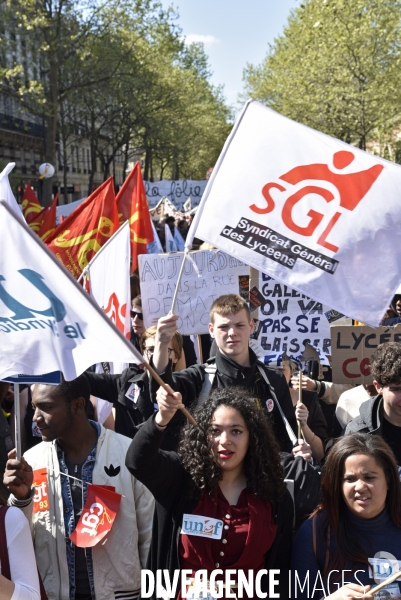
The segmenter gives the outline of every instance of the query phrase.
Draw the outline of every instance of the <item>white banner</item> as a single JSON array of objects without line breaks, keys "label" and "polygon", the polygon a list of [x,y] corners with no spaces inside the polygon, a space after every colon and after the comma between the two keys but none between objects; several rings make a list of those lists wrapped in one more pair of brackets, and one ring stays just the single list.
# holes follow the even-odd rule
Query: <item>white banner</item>
[{"label": "white banner", "polygon": [[251,290],[251,298],[257,296],[261,303],[257,315],[258,322],[254,330],[252,347],[259,357],[267,364],[281,365],[281,357],[284,352],[291,358],[300,361],[307,342],[315,348],[319,355],[321,363],[329,365],[327,355],[331,356],[331,341],[329,320],[325,313],[329,313],[330,309],[319,302],[311,299],[265,274],[260,273],[257,289]]},{"label": "white banner", "polygon": [[192,208],[198,205],[207,184],[207,180],[162,180],[157,182],[144,181],[144,184],[149,206],[151,208],[155,207],[160,200],[164,197],[168,198],[175,206],[176,210],[183,210],[183,204],[191,197]]},{"label": "white banner", "polygon": [[228,139],[212,175],[187,239],[187,247],[194,235],[213,244],[232,255],[240,254],[242,260],[269,275],[355,319],[376,327],[401,279],[401,207],[399,197],[401,182],[401,167],[290,120],[256,102],[251,102],[246,106]]},{"label": "white banner", "polygon": [[[186,335],[208,333],[209,313],[211,305],[216,298],[224,294],[240,293],[239,276],[249,276],[249,267],[237,259],[219,251],[205,250],[189,253],[201,275],[198,275],[191,260],[187,259],[180,285],[176,306],[174,312],[179,316],[178,327],[181,334]],[[146,328],[156,324],[159,318],[169,313],[184,253],[177,253],[172,255],[165,254],[153,255],[139,255],[139,269],[142,300],[142,309]]]},{"label": "white banner", "polygon": [[4,351],[0,353],[0,379],[18,374],[39,375],[60,370],[67,380],[71,380],[95,363],[116,361],[142,363],[143,358],[120,332],[33,231],[19,220],[4,202],[0,202],[0,237],[3,250],[0,254],[0,344]]}]

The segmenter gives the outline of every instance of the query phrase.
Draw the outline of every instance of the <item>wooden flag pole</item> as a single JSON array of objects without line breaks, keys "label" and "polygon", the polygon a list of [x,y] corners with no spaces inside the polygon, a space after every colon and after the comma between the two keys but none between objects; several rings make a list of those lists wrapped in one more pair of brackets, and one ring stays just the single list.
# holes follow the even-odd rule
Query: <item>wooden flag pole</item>
[{"label": "wooden flag pole", "polygon": [[[297,405],[298,403],[298,405],[302,403],[302,370],[300,370],[299,373],[299,393]],[[297,423],[298,425],[298,439],[302,439],[303,436],[302,435],[301,423],[298,419]]]},{"label": "wooden flag pole", "polygon": [[[171,388],[164,382],[156,371],[151,367],[149,363],[145,362],[143,364],[152,376],[167,393],[171,394]],[[192,425],[197,426],[197,424],[193,416],[184,408],[182,408],[181,411]]]},{"label": "wooden flag pole", "polygon": [[394,573],[390,576],[384,580],[378,585],[370,590],[368,593],[373,595],[388,585],[392,583],[401,577],[401,571],[397,571],[399,572]]}]

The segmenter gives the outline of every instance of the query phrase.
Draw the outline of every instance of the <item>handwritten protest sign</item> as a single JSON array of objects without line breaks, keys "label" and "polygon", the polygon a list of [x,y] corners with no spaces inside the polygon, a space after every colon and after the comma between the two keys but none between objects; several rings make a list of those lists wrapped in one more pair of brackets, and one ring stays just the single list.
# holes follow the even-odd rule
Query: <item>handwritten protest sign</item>
[{"label": "handwritten protest sign", "polygon": [[321,363],[329,365],[327,355],[331,355],[330,324],[324,313],[330,310],[319,302],[311,299],[288,286],[275,280],[267,275],[251,269],[251,281],[250,288],[251,308],[256,306],[257,311],[251,313],[259,320],[258,327],[252,337],[253,341],[252,346],[259,357],[267,364],[275,364],[280,365],[283,352],[295,359],[300,359],[307,342],[315,348],[319,354]]},{"label": "handwritten protest sign", "polygon": [[[211,305],[216,298],[224,294],[240,293],[240,282],[244,276],[249,276],[249,267],[236,258],[230,256],[221,251],[204,250],[190,253],[192,260],[187,260],[184,268],[184,272],[180,283],[175,312],[179,316],[178,323],[179,330],[183,335],[200,334],[208,333],[209,313]],[[184,253],[139,255],[139,267],[143,314],[146,327],[156,324],[159,318],[166,315],[170,309]]]},{"label": "handwritten protest sign", "polygon": [[379,344],[390,342],[401,342],[401,324],[394,327],[385,327],[371,328],[367,326],[335,326],[331,327],[332,355],[333,381],[337,383],[368,384],[372,383],[373,379],[370,372],[370,357]]}]

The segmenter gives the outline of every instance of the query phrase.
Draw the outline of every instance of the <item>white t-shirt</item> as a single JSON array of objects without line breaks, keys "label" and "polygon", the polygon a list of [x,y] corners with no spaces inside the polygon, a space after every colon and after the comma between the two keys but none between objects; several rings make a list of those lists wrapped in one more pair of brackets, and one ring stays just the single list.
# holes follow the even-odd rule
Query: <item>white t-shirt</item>
[{"label": "white t-shirt", "polygon": [[40,600],[40,592],[37,568],[29,524],[25,516],[19,508],[11,507],[7,511],[5,521],[6,534],[11,576],[11,580],[15,583],[15,588],[11,600]]}]

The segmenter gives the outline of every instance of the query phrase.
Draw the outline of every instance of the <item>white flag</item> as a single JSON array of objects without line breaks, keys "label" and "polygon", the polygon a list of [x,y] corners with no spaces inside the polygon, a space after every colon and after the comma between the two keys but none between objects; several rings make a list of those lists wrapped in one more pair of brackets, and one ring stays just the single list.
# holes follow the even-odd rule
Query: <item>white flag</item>
[{"label": "white flag", "polygon": [[185,247],[185,241],[181,234],[176,226],[174,228],[174,240],[176,245],[178,249],[178,251],[184,251]]},{"label": "white flag", "polygon": [[8,205],[0,201],[0,236],[2,247],[0,255],[0,340],[3,351],[0,355],[0,379],[20,374],[39,375],[60,370],[68,381],[73,379],[95,363],[116,361],[142,363],[142,357],[50,251],[31,229],[21,222]]},{"label": "white flag", "polygon": [[[131,321],[130,316],[130,230],[129,223],[127,220],[96,254],[92,259],[87,268],[89,273],[90,291],[91,295],[125,337],[130,338]],[[116,370],[117,374],[123,370]]]},{"label": "white flag", "polygon": [[159,237],[154,224],[154,222],[151,218],[152,229],[153,231],[154,241],[147,245],[147,254],[154,254],[163,253],[163,248]]},{"label": "white flag", "polygon": [[166,252],[177,252],[178,248],[175,240],[168,225],[169,224],[165,224],[165,240]]},{"label": "white flag", "polygon": [[[89,263],[87,269],[89,277],[91,295],[106,314],[127,339],[129,339],[131,326],[130,313],[130,282],[129,278],[130,268],[130,228],[127,220],[96,254]],[[96,365],[96,373],[104,373],[117,374],[121,373],[128,367],[128,363],[113,361]],[[103,423],[111,411],[112,404],[101,398],[97,398],[97,413],[99,422]]]},{"label": "white flag", "polygon": [[17,217],[24,222],[25,222],[23,215],[19,206],[15,198],[10,185],[8,177],[9,173],[11,172],[15,165],[16,164],[12,162],[7,164],[7,165],[0,174],[0,200],[4,200],[12,209],[16,214]]},{"label": "white flag", "polygon": [[186,247],[190,246],[195,235],[305,294],[352,318],[377,326],[401,279],[401,207],[400,203],[401,167],[295,122],[256,102],[251,102],[246,105],[225,145],[203,196],[200,207],[189,232]]}]

